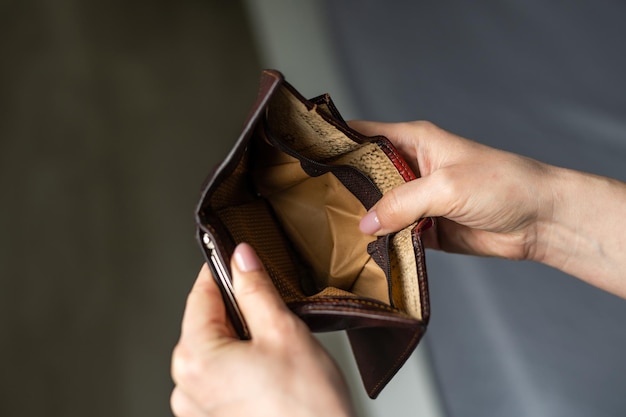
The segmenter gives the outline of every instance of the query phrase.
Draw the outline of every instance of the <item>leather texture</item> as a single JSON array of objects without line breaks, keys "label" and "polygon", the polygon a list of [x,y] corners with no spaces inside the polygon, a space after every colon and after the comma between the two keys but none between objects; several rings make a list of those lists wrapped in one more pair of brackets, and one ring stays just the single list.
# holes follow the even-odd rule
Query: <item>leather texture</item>
[{"label": "leather texture", "polygon": [[279,292],[289,308],[315,332],[346,330],[366,391],[374,399],[410,356],[426,330],[430,314],[425,262],[421,233],[433,224],[431,219],[423,219],[397,233],[377,238],[362,235],[358,229],[358,221],[384,193],[402,183],[417,178],[386,137],[364,137],[348,127],[327,94],[306,101],[275,69],[262,72],[258,96],[246,120],[242,133],[225,159],[207,178],[197,210],[198,238],[208,263],[219,286],[235,330],[242,339],[251,338],[232,291],[228,267],[235,244],[246,241],[255,248]]}]

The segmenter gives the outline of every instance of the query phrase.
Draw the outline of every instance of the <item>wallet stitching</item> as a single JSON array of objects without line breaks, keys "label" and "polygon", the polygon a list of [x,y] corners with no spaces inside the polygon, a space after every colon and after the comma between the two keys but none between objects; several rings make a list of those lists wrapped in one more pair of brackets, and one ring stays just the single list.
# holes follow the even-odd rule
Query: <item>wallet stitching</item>
[{"label": "wallet stitching", "polygon": [[[382,309],[392,313],[398,313],[405,314],[399,310],[386,305],[372,302],[371,301],[355,299],[329,298],[320,299],[304,300],[302,302],[317,304],[324,304],[339,305],[347,303],[355,303],[365,305],[370,307],[374,307]],[[357,310],[355,307],[351,309]]]},{"label": "wallet stitching", "polygon": [[378,144],[392,162],[394,164],[405,181],[406,182],[410,181],[416,178],[410,167],[407,164],[405,160],[398,155],[396,150],[392,147],[391,147],[389,142],[386,138],[379,141],[378,140]]},{"label": "wallet stitching", "polygon": [[408,353],[412,352],[417,342],[421,337],[423,333],[423,330],[421,331],[416,330],[414,335],[401,355],[399,355],[393,366],[390,369],[385,375],[384,377],[380,378],[377,384],[370,390],[370,394],[376,392],[380,386],[389,380],[390,376],[392,376],[399,370],[398,366],[406,360]]},{"label": "wallet stitching", "polygon": [[[416,257],[418,272],[418,283],[420,290],[421,298],[420,296],[420,301],[422,308],[422,317],[427,323],[430,309],[429,298],[427,295],[427,278],[424,259],[423,244],[417,232],[417,226],[413,231],[414,246],[416,249]],[[426,296],[422,295],[426,294]]]},{"label": "wallet stitching", "polygon": [[[391,278],[391,267],[388,259],[388,264],[384,265],[385,267],[378,262],[376,258],[384,261],[386,258],[382,252],[378,244],[374,245],[374,254],[371,255],[377,254],[374,259],[381,269],[383,269],[388,285],[388,295],[391,306],[395,307],[394,304],[392,288],[393,284]],[[388,247],[388,241],[386,245]]]},{"label": "wallet stitching", "polygon": [[[417,321],[416,319],[413,319],[405,315],[400,312],[394,311],[388,312],[384,312],[377,311],[375,317],[389,317],[393,318],[398,316],[395,315],[401,315],[401,319],[411,319]],[[347,312],[362,313],[364,314],[370,311],[361,309],[357,307],[345,307],[339,306],[340,308],[335,310],[335,312]],[[304,311],[314,312],[319,308],[324,306],[314,306],[308,305]],[[370,312],[371,315],[374,312]]]}]

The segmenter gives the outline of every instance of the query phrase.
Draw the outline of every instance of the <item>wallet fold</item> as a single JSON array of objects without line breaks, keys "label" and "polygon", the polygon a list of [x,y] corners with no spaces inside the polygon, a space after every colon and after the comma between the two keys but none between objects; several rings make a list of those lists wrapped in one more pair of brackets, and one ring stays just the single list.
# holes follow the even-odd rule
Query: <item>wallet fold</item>
[{"label": "wallet fold", "polygon": [[245,241],[253,246],[286,305],[315,332],[346,330],[368,396],[375,398],[413,352],[427,327],[430,311],[422,232],[433,224],[431,219],[421,219],[399,232],[380,237],[362,235],[358,227],[359,221],[384,193],[401,184],[415,179],[416,175],[387,139],[381,136],[367,137],[349,128],[327,94],[306,100],[276,70],[265,70],[261,77],[259,93],[244,125],[243,131],[226,157],[211,173],[205,182],[196,215],[200,245],[223,297],[229,318],[239,338],[252,338],[237,304],[230,277],[230,258],[236,245]]}]

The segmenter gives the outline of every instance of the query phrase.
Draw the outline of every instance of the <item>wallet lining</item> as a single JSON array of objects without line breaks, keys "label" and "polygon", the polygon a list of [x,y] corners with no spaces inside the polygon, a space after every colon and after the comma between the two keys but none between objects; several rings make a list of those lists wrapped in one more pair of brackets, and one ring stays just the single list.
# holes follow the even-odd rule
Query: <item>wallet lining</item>
[{"label": "wallet lining", "polygon": [[[255,247],[282,297],[287,303],[300,301],[305,298],[344,296],[354,295],[375,299],[421,319],[422,315],[416,265],[411,232],[413,225],[395,234],[391,240],[391,295],[385,273],[367,253],[367,245],[376,238],[363,235],[358,228],[359,220],[368,210],[331,172],[316,176],[307,175],[297,158],[270,144],[262,129],[257,129],[246,153],[230,176],[223,181],[211,198],[211,205],[230,233],[234,243],[246,241]],[[405,182],[397,169],[376,143],[357,143],[340,129],[329,124],[315,107],[309,109],[285,87],[281,87],[268,106],[266,121],[268,128],[282,145],[301,157],[329,166],[348,166],[366,176],[380,194]]]},{"label": "wallet lining", "polygon": [[[405,182],[397,168],[378,144],[369,142],[359,143],[348,137],[341,128],[329,124],[315,107],[307,108],[287,87],[282,87],[276,94],[268,106],[266,120],[270,132],[296,154],[304,158],[332,166],[348,166],[365,175],[380,192],[384,193]],[[392,263],[391,284],[392,294],[390,303],[385,273],[368,255],[366,261],[359,260],[359,265],[363,265],[360,275],[355,279],[352,288],[340,287],[351,291],[356,294],[380,300],[409,313],[414,317],[421,318],[421,300],[417,277],[417,269],[412,241],[412,225],[395,234],[391,239]],[[345,187],[336,198],[341,205],[343,199],[346,211],[354,213],[349,222],[347,218],[340,218],[338,224],[345,224],[346,233],[339,238],[340,243],[353,242],[357,253],[364,254],[366,244],[375,238],[364,236],[358,228],[358,222],[366,212],[366,208]],[[292,228],[299,229],[305,227],[310,218],[302,216]],[[282,153],[279,159],[290,159],[294,166],[300,165],[297,159]],[[293,209],[277,207],[270,199],[270,203],[275,210],[289,212]],[[332,174],[328,173],[321,176],[337,180]],[[310,246],[316,242],[304,242],[301,246]],[[350,257],[350,253],[342,254],[337,258]],[[327,285],[333,285],[331,276]],[[311,178],[306,181],[317,180]]]}]

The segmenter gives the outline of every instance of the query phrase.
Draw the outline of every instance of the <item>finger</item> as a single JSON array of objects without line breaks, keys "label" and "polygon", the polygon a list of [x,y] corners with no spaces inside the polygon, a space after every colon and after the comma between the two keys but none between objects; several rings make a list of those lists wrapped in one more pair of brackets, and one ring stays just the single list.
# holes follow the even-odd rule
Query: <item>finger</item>
[{"label": "finger", "polygon": [[375,135],[381,135],[387,137],[399,153],[418,176],[426,176],[435,171],[442,163],[451,159],[451,154],[455,144],[459,138],[452,134],[427,121],[419,121],[399,123],[385,123],[357,121],[350,124],[370,136]]},{"label": "finger", "polygon": [[384,136],[393,141],[395,141],[400,138],[407,136],[407,128],[418,124],[418,122],[398,123],[392,123],[358,120],[352,120],[347,122],[350,128],[366,136]]},{"label": "finger", "polygon": [[366,136],[375,136],[384,135],[384,132],[389,132],[392,128],[394,124],[390,123],[370,121],[360,120],[350,120],[346,122],[350,128]]},{"label": "finger", "polygon": [[292,314],[288,309],[279,294],[253,248],[245,242],[237,246],[233,254],[232,268],[234,288],[238,303],[242,311],[253,337],[257,337],[279,324],[284,317]]},{"label": "finger", "polygon": [[407,123],[389,123],[355,120],[348,122],[349,126],[356,131],[366,136],[383,136],[390,140],[405,158],[412,160],[416,159],[415,146],[415,142],[419,127],[419,122]]},{"label": "finger", "polygon": [[439,175],[435,174],[408,182],[388,191],[360,221],[360,228],[363,233],[379,236],[398,231],[423,217],[438,217],[447,215],[454,208],[451,198],[454,194],[450,189],[444,186],[438,179]]},{"label": "finger", "polygon": [[174,415],[177,417],[202,417],[206,415],[198,405],[192,400],[187,396],[181,388],[177,386],[173,391],[170,398],[170,406]]},{"label": "finger", "polygon": [[509,233],[497,233],[468,227],[444,218],[439,218],[437,224],[437,238],[439,249],[448,252],[484,256],[492,256],[503,257],[507,259],[526,259],[530,244],[523,234]]},{"label": "finger", "polygon": [[188,296],[182,323],[181,340],[189,340],[193,342],[204,340],[231,336],[231,332],[227,322],[226,312],[220,292],[209,270],[208,266],[204,264]]},{"label": "finger", "polygon": [[481,231],[475,229],[471,229],[455,222],[444,218],[439,218],[437,222],[437,234],[439,249],[448,252],[470,254],[475,254],[476,248],[476,241],[475,234]]},{"label": "finger", "polygon": [[358,121],[348,121],[349,126],[360,133],[367,136],[383,136],[389,139],[404,157],[412,161],[418,158],[418,149],[430,140],[434,139],[438,140],[450,134],[429,121],[419,121],[396,123],[390,123],[363,121]]},{"label": "finger", "polygon": [[479,255],[483,255],[475,246],[475,236],[472,235],[482,231],[469,228],[442,217],[438,217],[434,225],[423,232],[421,236],[424,247],[437,250],[441,250],[446,252]]}]

